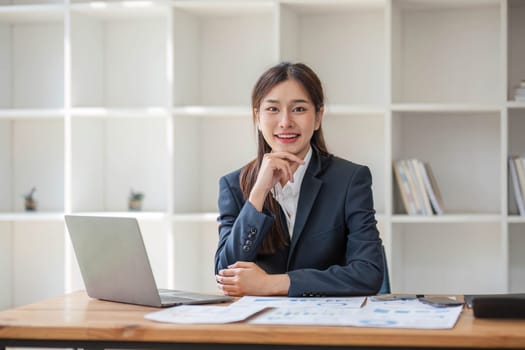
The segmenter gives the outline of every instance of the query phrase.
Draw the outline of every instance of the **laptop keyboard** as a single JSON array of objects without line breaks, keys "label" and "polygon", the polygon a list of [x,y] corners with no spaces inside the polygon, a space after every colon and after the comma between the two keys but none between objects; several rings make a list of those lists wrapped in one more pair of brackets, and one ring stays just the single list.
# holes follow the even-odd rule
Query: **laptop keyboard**
[{"label": "laptop keyboard", "polygon": [[[194,300],[196,300],[196,298],[191,298],[191,296],[186,295],[189,293],[180,291],[172,290],[160,289],[159,292],[160,297],[163,304],[178,304],[186,302],[190,302]],[[185,296],[181,296],[182,293]]]},{"label": "laptop keyboard", "polygon": [[193,292],[176,290],[164,289],[158,289],[162,304],[167,306],[179,304],[203,304],[210,303],[225,302],[233,300],[233,298],[229,297],[208,294],[204,294]]},{"label": "laptop keyboard", "polygon": [[181,297],[165,295],[164,294],[160,296],[161,298],[162,303],[181,303],[191,301],[195,299]]}]

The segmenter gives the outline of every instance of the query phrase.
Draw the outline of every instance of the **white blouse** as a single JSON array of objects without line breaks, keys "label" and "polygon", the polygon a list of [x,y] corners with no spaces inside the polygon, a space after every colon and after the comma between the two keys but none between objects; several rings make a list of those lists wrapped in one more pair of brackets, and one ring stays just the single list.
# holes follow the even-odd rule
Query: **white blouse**
[{"label": "white blouse", "polygon": [[298,167],[294,174],[294,183],[287,182],[284,187],[278,181],[271,191],[274,197],[281,206],[286,218],[288,230],[291,238],[293,233],[300,191],[301,185],[307,168],[312,156],[311,146],[304,159],[304,163]]}]

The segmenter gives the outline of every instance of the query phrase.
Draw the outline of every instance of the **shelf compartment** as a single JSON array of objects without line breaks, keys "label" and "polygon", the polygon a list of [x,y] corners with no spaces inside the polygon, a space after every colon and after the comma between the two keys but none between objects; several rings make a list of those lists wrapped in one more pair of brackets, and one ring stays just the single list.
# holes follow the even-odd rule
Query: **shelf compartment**
[{"label": "shelf compartment", "polygon": [[327,7],[324,1],[304,2],[284,1],[280,7],[280,35],[279,42],[280,60],[299,61],[306,63],[316,71],[324,85],[328,102],[334,104],[384,105],[386,101],[386,64],[385,11],[385,3],[376,1],[368,3],[351,1],[331,2]]},{"label": "shelf compartment", "polygon": [[21,120],[6,120],[0,119],[0,172],[2,179],[0,186],[0,213],[19,213],[24,212],[24,197],[34,186],[36,189],[35,198],[38,203],[37,208],[38,213],[60,212],[64,210],[64,191],[63,187],[64,173],[64,121],[55,119]]},{"label": "shelf compartment", "polygon": [[[507,14],[508,26],[507,31],[508,40],[507,75],[508,73],[507,82],[507,96],[509,101],[513,101],[514,99],[515,88],[519,85],[521,81],[525,81],[525,43],[523,39],[525,36],[525,5],[523,1],[509,0]],[[525,106],[525,101],[522,101],[520,105]]]},{"label": "shelf compartment", "polygon": [[374,205],[377,212],[385,212],[385,166],[386,162],[385,147],[385,119],[384,114],[356,115],[348,115],[344,116],[334,115],[327,113],[323,119],[323,130],[328,149],[333,154],[351,161],[368,166],[372,174]]},{"label": "shelf compartment", "polygon": [[[247,115],[244,119],[237,117],[190,118],[174,116],[174,126],[173,137],[174,141],[173,156],[178,160],[174,165],[174,189],[173,200],[175,213],[180,214],[200,212],[218,212],[217,203],[220,177],[240,168],[256,157],[256,142],[251,115]],[[219,137],[221,142],[217,143],[217,135],[230,135],[226,137]]]},{"label": "shelf compartment", "polygon": [[169,69],[166,56],[168,32],[168,10],[154,6],[151,10],[139,8],[92,8],[76,4],[72,8],[71,23],[71,98],[73,107],[90,108],[164,108],[168,105]]},{"label": "shelf compartment", "polygon": [[[501,197],[500,191],[501,177],[501,138],[500,125],[501,119],[499,113],[411,112],[395,112],[392,116],[392,160],[416,158],[429,163],[435,176],[444,201],[444,214],[460,214],[464,213],[489,214],[500,213]],[[400,214],[405,212],[398,192],[394,192],[394,214]],[[397,181],[392,174],[392,186],[397,189]]]},{"label": "shelf compartment", "polygon": [[0,81],[0,109],[50,109],[63,108],[64,104],[64,35],[63,12],[59,12],[57,6],[50,6],[24,7],[18,6],[11,8],[0,8],[0,65],[5,74]]},{"label": "shelf compartment", "polygon": [[487,103],[496,104],[500,102],[502,89],[500,76],[501,20],[500,1],[428,1],[394,0],[392,8],[392,84],[393,102],[398,103]]},{"label": "shelf compartment", "polygon": [[71,162],[72,172],[71,199],[73,212],[127,212],[128,199],[131,189],[145,194],[142,210],[146,212],[164,212],[167,207],[168,170],[169,165],[166,124],[166,120],[159,118],[130,118],[74,118],[71,125],[72,153]]},{"label": "shelf compartment", "polygon": [[274,4],[267,2],[227,2],[203,3],[192,1],[176,1],[174,5],[173,18],[173,37],[174,79],[173,100],[176,107],[196,105],[201,106],[242,106],[251,103],[251,89],[261,74],[276,61],[277,57],[274,42],[276,27],[274,19]]},{"label": "shelf compartment", "polygon": [[439,225],[422,223],[407,224],[397,223],[393,225],[392,240],[393,247],[392,262],[392,268],[395,272],[392,283],[394,292],[399,293],[438,294],[471,294],[504,292],[506,288],[506,278],[501,272],[504,267],[504,259],[499,248],[503,243],[500,233],[500,222],[490,223],[481,222],[479,223],[448,223]]}]

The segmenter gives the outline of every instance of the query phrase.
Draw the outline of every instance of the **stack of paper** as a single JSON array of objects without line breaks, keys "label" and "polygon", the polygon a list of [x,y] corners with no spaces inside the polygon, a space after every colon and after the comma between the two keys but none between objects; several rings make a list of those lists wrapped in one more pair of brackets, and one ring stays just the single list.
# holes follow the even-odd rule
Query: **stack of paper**
[{"label": "stack of paper", "polygon": [[147,319],[163,322],[182,323],[220,323],[239,322],[245,320],[252,324],[291,325],[343,326],[436,329],[446,329],[453,328],[462,310],[462,306],[439,308],[424,304],[417,300],[379,301],[367,300],[363,297],[350,298],[296,298],[274,297],[244,297],[227,307],[221,306],[180,306],[145,315]]},{"label": "stack of paper", "polygon": [[183,305],[170,308],[155,312],[145,315],[145,318],[154,321],[171,323],[212,324],[217,324],[239,322],[243,321],[252,316],[266,309],[265,305],[248,305],[245,307],[236,307],[234,303],[228,306],[191,305]]}]

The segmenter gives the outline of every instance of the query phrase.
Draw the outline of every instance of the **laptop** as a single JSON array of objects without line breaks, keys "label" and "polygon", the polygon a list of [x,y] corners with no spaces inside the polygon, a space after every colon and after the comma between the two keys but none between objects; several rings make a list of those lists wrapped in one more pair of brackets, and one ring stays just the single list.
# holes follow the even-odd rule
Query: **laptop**
[{"label": "laptop", "polygon": [[66,224],[78,262],[87,293],[90,297],[110,301],[157,307],[168,307],[186,304],[206,304],[233,301],[232,297],[175,290],[158,289],[153,274],[144,244],[141,232],[136,218],[126,217],[108,217],[69,215],[65,215]]}]

